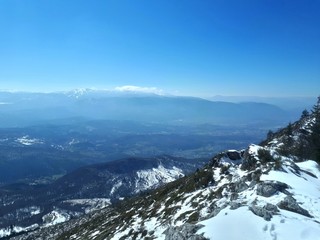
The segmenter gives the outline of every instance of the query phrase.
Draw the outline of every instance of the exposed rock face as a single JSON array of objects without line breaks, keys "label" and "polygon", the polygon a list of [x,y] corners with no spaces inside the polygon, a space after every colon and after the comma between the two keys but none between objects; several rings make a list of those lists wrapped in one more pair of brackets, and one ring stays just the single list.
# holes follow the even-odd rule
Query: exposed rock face
[{"label": "exposed rock face", "polygon": [[233,201],[237,199],[239,194],[240,193],[248,189],[249,186],[248,185],[245,181],[245,179],[241,179],[235,182],[230,184],[229,187],[230,190],[232,194],[231,195],[230,200]]},{"label": "exposed rock face", "polygon": [[[215,206],[212,206],[212,210],[213,209],[211,213],[209,214],[208,214],[207,218],[211,218],[217,216],[220,212],[221,210],[228,206],[228,204],[226,204],[220,207],[217,207],[214,203],[213,205]],[[238,208],[234,205],[234,203],[235,202],[231,202],[233,205],[231,205],[231,207],[234,206],[234,209]]]},{"label": "exposed rock face", "polygon": [[297,213],[308,217],[312,217],[307,210],[306,210],[300,206],[299,205],[295,199],[291,196],[286,196],[282,201],[277,204],[278,207],[282,209]]},{"label": "exposed rock face", "polygon": [[257,168],[257,161],[254,157],[250,155],[246,152],[244,154],[244,158],[241,165],[241,170],[246,170],[251,171]]},{"label": "exposed rock face", "polygon": [[239,180],[241,181],[237,181],[235,184],[235,191],[238,193],[243,191],[247,189],[248,189],[248,185],[246,184],[244,180]]},{"label": "exposed rock face", "polygon": [[241,158],[241,154],[237,151],[232,151],[230,150],[226,152],[227,157],[231,160],[240,160]]},{"label": "exposed rock face", "polygon": [[233,210],[237,209],[242,206],[244,206],[240,203],[236,202],[230,202],[230,209]]},{"label": "exposed rock face", "polygon": [[197,231],[198,230],[204,226],[200,225],[195,225],[187,223],[186,223],[181,226],[177,227],[170,227],[168,228],[164,231],[165,237],[166,235],[165,240],[206,240],[208,239],[200,235],[195,234]]},{"label": "exposed rock face", "polygon": [[252,205],[248,208],[256,215],[262,217],[267,221],[270,221],[273,215],[280,211],[278,209],[275,205],[268,203],[263,207],[261,207],[254,205]]},{"label": "exposed rock face", "polygon": [[258,184],[257,187],[257,194],[264,197],[270,197],[278,192],[284,192],[288,187],[288,185],[287,184],[275,181],[276,182],[263,182]]}]

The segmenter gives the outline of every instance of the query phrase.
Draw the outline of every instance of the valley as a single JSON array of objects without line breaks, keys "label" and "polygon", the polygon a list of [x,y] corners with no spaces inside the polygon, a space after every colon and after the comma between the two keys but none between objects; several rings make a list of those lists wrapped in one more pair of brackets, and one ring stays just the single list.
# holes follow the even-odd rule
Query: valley
[{"label": "valley", "polygon": [[245,147],[248,143],[260,141],[268,130],[263,126],[254,128],[250,126],[236,127],[228,127],[212,125],[199,125],[181,126],[146,123],[147,124],[127,121],[111,121],[102,120],[98,121],[79,122],[63,125],[51,124],[18,128],[0,128],[0,186],[17,181],[22,182],[47,182],[51,176],[56,177],[67,173],[81,166],[102,162],[107,162],[131,156],[142,157],[156,156],[166,154],[177,157],[192,159],[198,158],[207,159],[212,155],[228,147],[237,148]]}]

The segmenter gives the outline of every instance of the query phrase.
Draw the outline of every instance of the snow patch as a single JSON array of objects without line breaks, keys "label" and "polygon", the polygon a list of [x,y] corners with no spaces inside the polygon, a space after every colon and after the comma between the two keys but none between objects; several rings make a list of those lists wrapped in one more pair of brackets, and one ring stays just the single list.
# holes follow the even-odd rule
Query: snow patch
[{"label": "snow patch", "polygon": [[119,181],[115,183],[112,188],[110,192],[110,196],[112,196],[116,191],[118,189],[123,185],[122,181]]},{"label": "snow patch", "polygon": [[54,210],[49,213],[43,216],[42,219],[44,223],[44,227],[52,226],[57,224],[65,222],[69,220],[70,220],[70,216],[65,212],[60,211],[56,210]]},{"label": "snow patch", "polygon": [[67,200],[63,201],[63,203],[67,203],[71,205],[71,206],[80,205],[86,206],[85,211],[86,214],[91,212],[97,210],[107,207],[111,205],[111,200],[108,198],[94,198],[90,199],[75,199]]},{"label": "snow patch", "polygon": [[14,226],[0,229],[0,238],[2,238],[10,236],[10,235],[19,233],[24,232],[31,231],[36,229],[40,227],[39,226],[38,224],[33,224],[33,225],[26,227]]},{"label": "snow patch", "polygon": [[44,142],[42,140],[34,138],[31,138],[27,135],[26,135],[22,137],[17,139],[16,142],[17,142],[23,145],[30,146],[36,144],[44,144]]},{"label": "snow patch", "polygon": [[157,168],[153,168],[150,170],[141,170],[136,173],[137,175],[137,179],[135,183],[135,192],[137,193],[157,186],[162,183],[168,183],[173,181],[179,178],[184,176],[183,172],[180,168],[174,167],[171,169],[166,168],[160,164]]}]

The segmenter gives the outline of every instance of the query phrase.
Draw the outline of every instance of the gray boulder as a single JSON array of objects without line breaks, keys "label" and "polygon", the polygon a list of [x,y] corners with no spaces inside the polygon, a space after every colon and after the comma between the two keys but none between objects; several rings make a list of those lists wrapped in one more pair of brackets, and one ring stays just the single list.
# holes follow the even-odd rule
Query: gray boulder
[{"label": "gray boulder", "polygon": [[237,209],[243,206],[241,203],[237,202],[230,202],[230,209],[233,210]]},{"label": "gray boulder", "polygon": [[287,193],[286,190],[286,189],[290,187],[287,184],[275,181],[276,182],[263,182],[258,184],[257,187],[257,195],[259,195],[265,197],[269,197],[277,193],[278,192],[283,192]]},{"label": "gray boulder", "polygon": [[165,236],[165,240],[207,240],[207,238],[206,238],[201,235],[196,234],[196,233],[199,229],[203,227],[203,225],[195,225],[187,223],[186,223],[181,226],[175,227],[172,226],[167,228],[164,232]]},{"label": "gray boulder", "polygon": [[308,217],[312,217],[309,212],[300,206],[295,199],[291,196],[286,196],[282,201],[277,204],[277,206],[281,209],[297,213]]},{"label": "gray boulder", "polygon": [[241,157],[240,152],[236,151],[232,151],[230,150],[226,152],[227,157],[231,160],[235,161],[237,160],[241,160]]},{"label": "gray boulder", "polygon": [[235,183],[235,192],[239,193],[240,192],[244,191],[244,190],[248,189],[249,186],[242,180],[238,181]]},{"label": "gray boulder", "polygon": [[241,170],[247,171],[245,170],[250,171],[255,170],[257,167],[257,160],[253,157],[255,156],[250,155],[247,153],[244,154],[244,159],[242,161],[241,168],[240,166]]},{"label": "gray boulder", "polygon": [[[232,193],[239,193],[249,188],[248,184],[246,184],[245,179],[241,179],[233,183],[231,183],[229,184],[229,188]],[[231,178],[230,180],[232,180]]]},{"label": "gray boulder", "polygon": [[267,221],[270,221],[273,216],[274,215],[278,212],[279,212],[278,208],[276,206],[269,203],[268,202],[265,206],[261,207],[255,205],[251,205],[249,208],[254,214],[263,218]]}]

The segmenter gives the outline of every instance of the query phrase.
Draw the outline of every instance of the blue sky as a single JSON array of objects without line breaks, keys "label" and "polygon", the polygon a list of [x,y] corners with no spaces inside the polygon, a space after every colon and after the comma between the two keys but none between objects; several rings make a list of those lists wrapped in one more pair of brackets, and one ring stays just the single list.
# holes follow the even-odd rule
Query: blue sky
[{"label": "blue sky", "polygon": [[90,87],[110,89],[128,85],[146,87],[173,94],[207,97],[216,95],[297,96],[316,96],[320,94],[320,1],[246,0],[241,1],[215,0],[138,0],[134,1],[110,0],[99,1],[63,0],[0,0],[0,89],[36,91],[51,91]]}]

